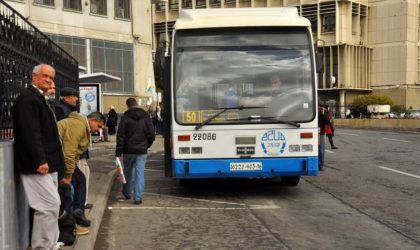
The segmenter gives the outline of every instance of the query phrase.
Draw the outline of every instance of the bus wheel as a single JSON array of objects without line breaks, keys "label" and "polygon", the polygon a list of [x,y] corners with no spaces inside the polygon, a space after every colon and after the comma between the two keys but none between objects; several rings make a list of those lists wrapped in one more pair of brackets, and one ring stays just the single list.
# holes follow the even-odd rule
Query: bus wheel
[{"label": "bus wheel", "polygon": [[298,185],[298,184],[300,180],[300,176],[282,176],[281,178],[282,180],[282,184],[285,185],[290,186],[294,186]]}]

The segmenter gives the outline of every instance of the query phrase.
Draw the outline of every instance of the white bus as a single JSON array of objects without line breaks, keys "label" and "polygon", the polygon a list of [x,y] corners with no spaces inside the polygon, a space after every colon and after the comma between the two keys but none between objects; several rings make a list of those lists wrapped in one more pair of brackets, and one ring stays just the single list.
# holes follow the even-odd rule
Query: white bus
[{"label": "white bus", "polygon": [[281,177],[284,184],[297,185],[302,175],[318,175],[318,145],[316,60],[309,21],[298,15],[296,8],[260,8],[230,9],[205,9],[183,10],[175,23],[170,51],[170,56],[166,58],[164,74],[164,104],[165,174],[181,180],[199,178],[260,178]]}]

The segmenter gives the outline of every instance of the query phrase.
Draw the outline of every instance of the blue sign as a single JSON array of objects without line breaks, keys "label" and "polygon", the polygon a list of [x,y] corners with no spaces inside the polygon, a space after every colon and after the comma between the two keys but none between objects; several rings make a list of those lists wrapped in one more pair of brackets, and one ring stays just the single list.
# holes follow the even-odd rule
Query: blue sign
[{"label": "blue sign", "polygon": [[96,98],[95,93],[91,92],[87,92],[89,93],[86,93],[85,97],[86,101],[91,102],[95,100]]},{"label": "blue sign", "polygon": [[262,135],[261,142],[261,146],[263,150],[264,154],[271,156],[277,156],[284,153],[284,151],[286,147],[286,139],[284,135],[284,134],[279,131],[274,130],[270,130],[266,132]]}]

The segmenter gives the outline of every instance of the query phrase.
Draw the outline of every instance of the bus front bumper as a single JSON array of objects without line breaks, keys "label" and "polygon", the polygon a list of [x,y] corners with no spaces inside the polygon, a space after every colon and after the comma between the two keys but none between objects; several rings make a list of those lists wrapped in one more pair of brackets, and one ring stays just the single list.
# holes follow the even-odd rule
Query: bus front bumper
[{"label": "bus front bumper", "polygon": [[238,159],[215,159],[173,160],[173,177],[181,179],[188,178],[269,178],[279,176],[302,176],[306,175],[311,176],[316,176],[318,173],[318,157],[304,157],[300,158],[260,158]]}]

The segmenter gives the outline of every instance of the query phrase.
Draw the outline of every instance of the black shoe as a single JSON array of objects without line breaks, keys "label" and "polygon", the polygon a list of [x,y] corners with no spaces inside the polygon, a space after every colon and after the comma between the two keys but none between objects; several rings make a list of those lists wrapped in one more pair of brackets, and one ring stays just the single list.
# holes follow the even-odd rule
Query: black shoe
[{"label": "black shoe", "polygon": [[126,194],[123,192],[122,191],[123,196],[128,200],[129,199],[131,199],[131,195]]},{"label": "black shoe", "polygon": [[137,200],[139,201],[134,201],[134,204],[138,205],[142,204],[142,200]]},{"label": "black shoe", "polygon": [[333,149],[338,149],[338,147],[334,146],[330,147]]},{"label": "black shoe", "polygon": [[80,225],[84,227],[89,227],[91,225],[91,221],[86,218],[84,213],[85,212],[80,209],[75,209],[73,215],[74,219],[76,220],[76,224]]},{"label": "black shoe", "polygon": [[323,171],[324,169],[323,170],[324,167],[320,165],[319,167],[319,171]]},{"label": "black shoe", "polygon": [[89,203],[88,202],[85,206],[85,209],[92,209],[93,208],[93,204]]}]

